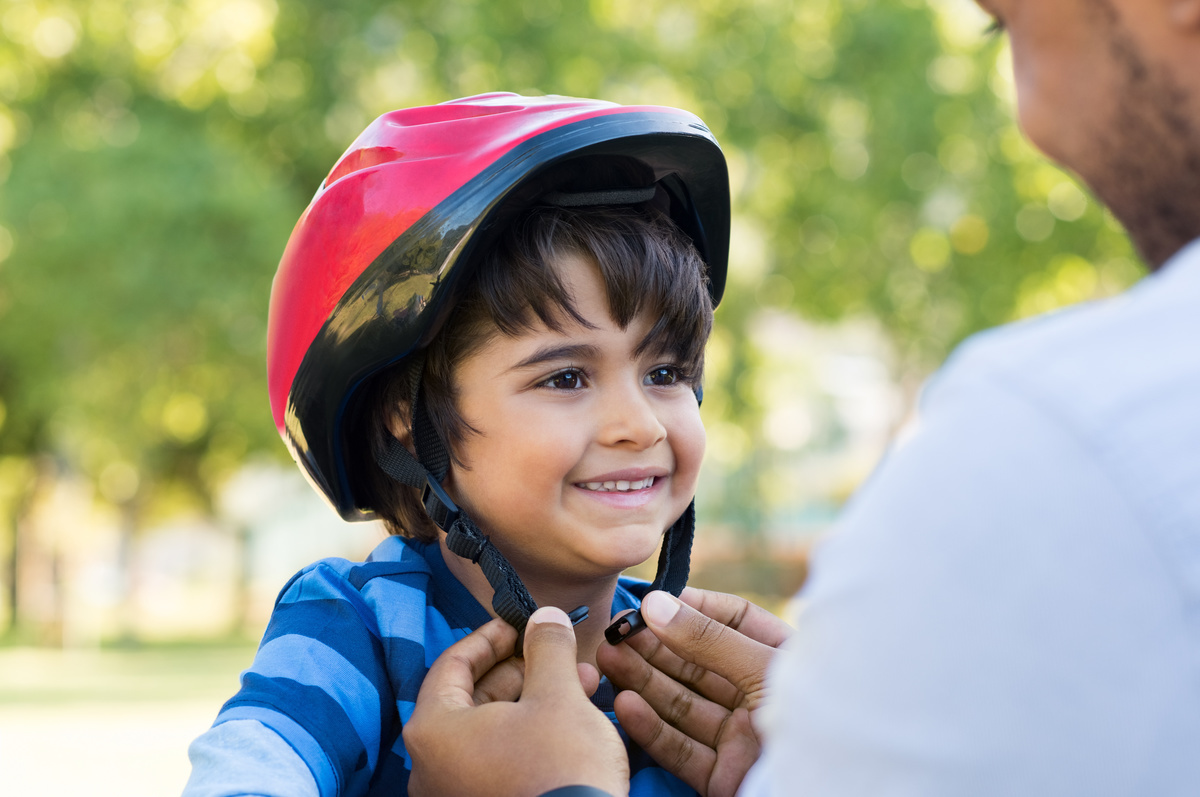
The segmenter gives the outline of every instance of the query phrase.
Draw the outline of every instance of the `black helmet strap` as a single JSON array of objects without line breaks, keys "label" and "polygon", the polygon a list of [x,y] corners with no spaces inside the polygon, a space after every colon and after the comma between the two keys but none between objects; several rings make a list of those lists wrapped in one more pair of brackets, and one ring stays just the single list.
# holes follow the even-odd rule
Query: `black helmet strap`
[{"label": "black helmet strap", "polygon": [[376,460],[382,470],[398,482],[422,490],[422,505],[434,523],[447,533],[447,547],[458,556],[469,559],[480,566],[494,592],[492,606],[497,615],[521,632],[537,606],[512,566],[471,518],[453,502],[442,486],[450,464],[448,448],[437,432],[421,399],[421,377],[424,363],[415,363],[413,369],[412,432],[417,455],[413,455],[401,442],[393,437]]}]

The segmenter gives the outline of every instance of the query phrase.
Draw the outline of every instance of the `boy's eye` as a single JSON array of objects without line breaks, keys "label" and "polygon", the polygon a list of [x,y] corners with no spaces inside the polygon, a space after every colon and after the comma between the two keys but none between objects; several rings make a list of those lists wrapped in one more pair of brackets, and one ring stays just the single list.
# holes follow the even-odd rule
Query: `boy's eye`
[{"label": "boy's eye", "polygon": [[651,370],[644,379],[645,384],[656,386],[670,386],[680,380],[681,376],[677,368],[663,366]]},{"label": "boy's eye", "polygon": [[567,370],[556,374],[544,382],[543,385],[552,388],[562,390],[575,390],[583,387],[583,378],[581,372],[574,370]]}]

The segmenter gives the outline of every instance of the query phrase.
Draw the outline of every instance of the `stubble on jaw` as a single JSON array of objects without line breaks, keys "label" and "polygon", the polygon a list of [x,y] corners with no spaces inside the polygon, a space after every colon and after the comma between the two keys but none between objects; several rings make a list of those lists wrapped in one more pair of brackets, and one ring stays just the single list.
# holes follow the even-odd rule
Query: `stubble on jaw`
[{"label": "stubble on jaw", "polygon": [[1108,205],[1116,218],[1120,220],[1151,269],[1155,269],[1189,242],[1200,236],[1200,126],[1190,114],[1200,109],[1192,94],[1200,88],[1200,74],[1195,88],[1184,87],[1167,68],[1148,62],[1109,0],[1088,0],[1098,34],[1105,36],[1120,79],[1113,113],[1106,126],[1094,132],[1089,159],[1095,168],[1085,176],[1098,197]]}]

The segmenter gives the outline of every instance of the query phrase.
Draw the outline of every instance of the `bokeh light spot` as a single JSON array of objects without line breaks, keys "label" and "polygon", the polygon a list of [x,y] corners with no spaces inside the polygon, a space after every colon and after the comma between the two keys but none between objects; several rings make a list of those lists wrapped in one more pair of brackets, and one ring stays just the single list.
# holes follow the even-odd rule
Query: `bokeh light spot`
[{"label": "bokeh light spot", "polygon": [[1047,205],[1051,213],[1057,218],[1064,221],[1075,221],[1082,217],[1087,210],[1088,202],[1087,196],[1073,181],[1063,181],[1048,192]]},{"label": "bokeh light spot", "polygon": [[172,395],[165,404],[162,414],[162,425],[167,434],[179,442],[188,443],[197,440],[206,430],[208,423],[208,412],[204,401],[196,394],[181,392]]},{"label": "bokeh light spot", "polygon": [[910,242],[909,251],[914,263],[923,271],[932,272],[939,271],[945,267],[950,258],[950,245],[945,235],[939,231],[929,228],[922,228],[916,232]]},{"label": "bokeh light spot", "polygon": [[972,214],[967,214],[958,220],[952,227],[950,233],[950,241],[955,250],[964,254],[977,254],[986,247],[990,233],[988,225],[982,217]]},{"label": "bokeh light spot", "polygon": [[111,503],[120,504],[134,497],[140,485],[140,476],[138,470],[130,463],[123,461],[116,461],[108,464],[101,471],[97,482],[97,486],[101,494]]},{"label": "bokeh light spot", "polygon": [[1024,239],[1031,242],[1038,242],[1046,240],[1053,232],[1055,225],[1055,218],[1045,206],[1034,204],[1028,204],[1021,208],[1016,217],[1015,222],[1017,232]]},{"label": "bokeh light spot", "polygon": [[42,56],[52,59],[62,58],[73,50],[78,41],[78,34],[74,25],[65,18],[58,16],[49,16],[42,19],[34,29],[32,39],[35,48]]}]

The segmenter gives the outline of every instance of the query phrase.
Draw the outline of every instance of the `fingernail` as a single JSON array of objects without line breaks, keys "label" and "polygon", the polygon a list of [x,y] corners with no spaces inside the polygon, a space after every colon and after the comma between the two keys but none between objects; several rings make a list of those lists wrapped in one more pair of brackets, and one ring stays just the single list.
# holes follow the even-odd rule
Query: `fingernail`
[{"label": "fingernail", "polygon": [[680,608],[680,602],[668,593],[660,591],[652,591],[646,595],[641,606],[642,615],[650,624],[661,627],[668,625]]},{"label": "fingernail", "polygon": [[532,624],[552,623],[561,625],[570,628],[571,624],[570,620],[566,613],[560,608],[551,606],[548,606],[537,609],[530,617],[528,622]]}]

